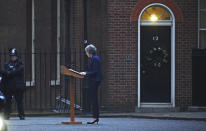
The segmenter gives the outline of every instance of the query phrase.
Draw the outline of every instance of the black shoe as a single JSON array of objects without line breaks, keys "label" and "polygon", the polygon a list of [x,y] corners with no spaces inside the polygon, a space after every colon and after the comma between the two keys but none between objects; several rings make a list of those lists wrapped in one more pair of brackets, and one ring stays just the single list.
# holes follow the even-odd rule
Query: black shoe
[{"label": "black shoe", "polygon": [[98,125],[99,119],[95,119],[95,120],[91,122],[87,122],[87,124],[93,124],[97,122]]},{"label": "black shoe", "polygon": [[25,117],[23,116],[19,116],[20,120],[25,120]]}]

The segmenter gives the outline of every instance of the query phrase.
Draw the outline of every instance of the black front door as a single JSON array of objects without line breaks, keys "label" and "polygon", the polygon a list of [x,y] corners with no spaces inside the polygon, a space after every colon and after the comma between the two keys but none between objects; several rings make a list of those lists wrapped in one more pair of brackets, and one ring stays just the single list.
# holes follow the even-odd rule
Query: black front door
[{"label": "black front door", "polygon": [[140,75],[141,81],[140,86],[141,102],[146,103],[170,103],[171,101],[171,27],[167,26],[141,26],[141,58],[141,67],[140,65],[141,71]]}]

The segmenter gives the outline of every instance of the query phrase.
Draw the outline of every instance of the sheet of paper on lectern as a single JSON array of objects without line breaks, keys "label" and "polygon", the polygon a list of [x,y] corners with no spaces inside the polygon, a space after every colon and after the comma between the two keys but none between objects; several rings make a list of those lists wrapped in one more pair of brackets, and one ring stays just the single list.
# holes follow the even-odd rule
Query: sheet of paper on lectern
[{"label": "sheet of paper on lectern", "polygon": [[77,74],[80,74],[81,76],[80,72],[78,72],[72,69],[70,69],[68,70]]}]

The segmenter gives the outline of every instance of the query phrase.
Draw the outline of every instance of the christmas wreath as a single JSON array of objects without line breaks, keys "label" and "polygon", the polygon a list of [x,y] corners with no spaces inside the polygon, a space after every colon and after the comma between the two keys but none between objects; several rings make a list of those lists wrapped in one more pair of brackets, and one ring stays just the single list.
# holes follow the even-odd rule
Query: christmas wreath
[{"label": "christmas wreath", "polygon": [[168,63],[168,54],[167,50],[164,49],[160,47],[154,47],[150,49],[148,53],[147,61],[150,62],[153,67],[158,68],[162,67],[163,65]]}]

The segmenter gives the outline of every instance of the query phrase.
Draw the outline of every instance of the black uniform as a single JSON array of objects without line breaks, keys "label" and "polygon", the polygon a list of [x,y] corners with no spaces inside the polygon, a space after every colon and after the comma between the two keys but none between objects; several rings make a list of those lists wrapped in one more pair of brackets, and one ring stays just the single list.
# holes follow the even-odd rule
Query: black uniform
[{"label": "black uniform", "polygon": [[20,119],[23,118],[24,120],[24,113],[23,96],[25,88],[24,77],[24,66],[20,58],[15,61],[10,61],[6,63],[5,64],[3,68],[2,67],[1,72],[3,75],[4,83],[3,87],[3,91],[6,97],[5,113],[6,117],[9,117],[11,111],[12,97],[14,96],[15,99],[17,103],[18,111]]}]

